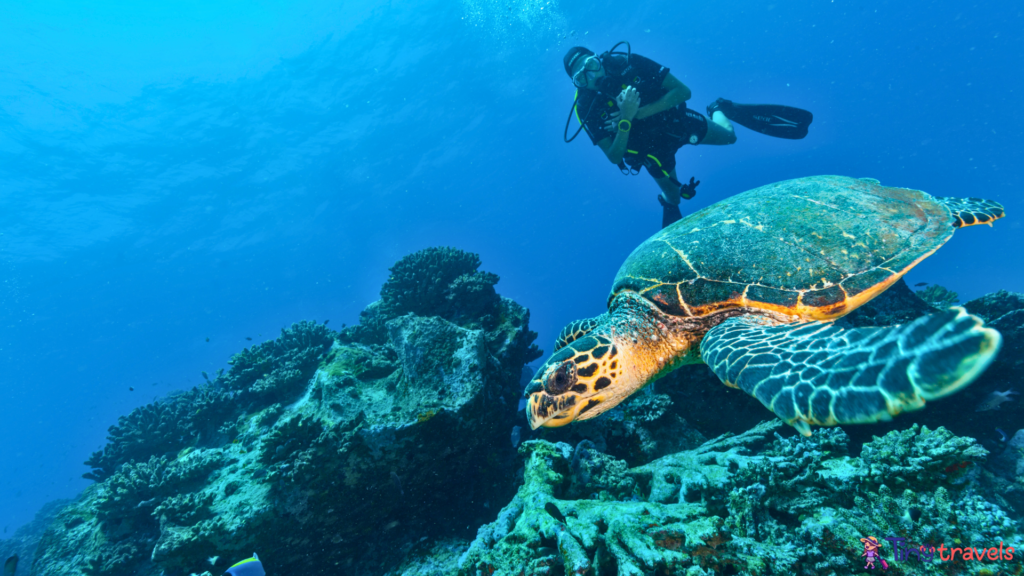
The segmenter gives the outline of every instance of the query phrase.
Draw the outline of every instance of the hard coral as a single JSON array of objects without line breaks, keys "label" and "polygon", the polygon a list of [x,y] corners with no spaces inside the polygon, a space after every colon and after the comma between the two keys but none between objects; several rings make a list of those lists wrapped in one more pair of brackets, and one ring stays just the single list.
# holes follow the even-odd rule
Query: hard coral
[{"label": "hard coral", "polygon": [[917,296],[932,306],[940,309],[944,309],[956,305],[959,301],[959,297],[957,293],[937,284],[933,284],[917,292]]},{"label": "hard coral", "polygon": [[309,321],[302,321],[282,330],[281,336],[276,340],[265,342],[234,355],[229,362],[232,366],[228,373],[218,380],[226,389],[252,394],[261,398],[276,399],[290,399],[303,389],[321,360],[333,343],[335,333],[324,325]]},{"label": "hard coral", "polygon": [[[392,317],[380,323],[381,341],[376,343],[340,338],[313,322],[292,326],[277,342],[258,345],[235,356],[230,370],[202,388],[144,410],[122,422],[123,438],[96,458],[97,471],[107,479],[90,487],[39,548],[38,573],[47,575],[92,573],[181,576],[203,570],[209,558],[237,558],[257,550],[297,573],[379,574],[401,562],[414,547],[426,547],[492,519],[495,505],[514,494],[518,464],[508,433],[522,422],[516,412],[523,364],[539,355],[527,310],[509,299],[488,297],[498,277],[474,271],[479,262],[474,255],[448,280],[437,309],[411,314],[410,293],[388,294]],[[630,484],[621,480],[622,466],[596,454],[584,463],[593,487],[607,477],[609,492],[627,492]],[[397,265],[392,285],[399,286],[406,273]],[[376,319],[383,302],[368,308]],[[163,444],[146,435],[159,430]]]},{"label": "hard coral", "polygon": [[[632,493],[594,495],[585,485],[593,476],[581,462],[596,461],[594,444],[584,442],[576,447],[539,441],[523,442],[520,452],[528,457],[522,488],[493,523],[483,527],[459,563],[459,574],[517,574],[525,566],[527,574],[760,574],[853,575],[862,566],[857,543],[864,536],[903,538],[914,546],[988,546],[990,542],[1017,542],[1019,528],[1004,511],[977,493],[979,486],[969,472],[959,484],[946,470],[950,463],[977,462],[985,454],[971,439],[954,437],[944,430],[913,429],[878,439],[866,448],[863,459],[848,456],[847,437],[841,430],[818,430],[812,438],[782,437],[776,420],[737,436],[718,437],[694,450],[674,454],[635,468],[602,466],[607,475],[633,481]],[[947,564],[922,562],[913,566],[914,574],[940,574]],[[893,490],[904,473],[916,484]],[[996,571],[1009,568],[1006,563],[988,562],[985,567]],[[909,567],[901,562],[894,575]]]},{"label": "hard coral", "polygon": [[983,462],[988,453],[973,438],[957,437],[941,426],[934,431],[916,424],[905,430],[891,432],[865,445],[860,457],[868,467],[865,480],[876,486],[883,484],[895,487],[913,486],[917,489],[926,489],[950,482],[959,482],[965,469]]},{"label": "hard coral", "polygon": [[990,323],[1014,311],[1024,309],[1024,294],[1001,290],[970,301],[964,305],[967,311],[984,319],[986,323]]},{"label": "hard coral", "polygon": [[105,496],[99,500],[97,514],[100,519],[121,523],[147,517],[166,499],[203,480],[213,470],[220,466],[222,459],[220,451],[205,452],[193,452],[176,460],[170,460],[165,457],[153,457],[144,462],[130,461],[104,482],[102,489]]},{"label": "hard coral", "polygon": [[391,318],[411,313],[421,316],[440,316],[460,325],[460,320],[473,322],[486,321],[483,317],[493,313],[499,301],[493,286],[500,280],[496,274],[477,270],[481,263],[478,255],[448,247],[433,247],[412,254],[403,258],[390,269],[391,275],[380,291],[384,316]]},{"label": "hard coral", "polygon": [[359,326],[346,329],[342,339],[377,344],[383,343],[386,338],[384,326],[389,320],[411,313],[421,317],[438,316],[466,328],[492,330],[498,323],[500,299],[493,286],[500,280],[496,274],[477,270],[481,263],[478,255],[449,247],[431,247],[404,257],[390,269],[391,275],[380,291],[381,300],[365,309],[361,314]]},{"label": "hard coral", "polygon": [[236,410],[228,392],[215,385],[204,385],[188,391],[174,394],[134,410],[127,416],[119,416],[118,423],[108,429],[108,443],[102,450],[94,452],[85,464],[93,469],[83,477],[100,482],[111,476],[117,468],[131,460],[145,460],[153,456],[160,456],[176,452],[186,446],[193,445],[213,437],[218,426]]},{"label": "hard coral", "polygon": [[913,292],[902,278],[887,290],[865,304],[857,308],[839,321],[841,325],[850,325],[858,327],[883,326],[888,326],[908,323],[924,315],[937,312],[932,302],[922,298],[923,292]]}]

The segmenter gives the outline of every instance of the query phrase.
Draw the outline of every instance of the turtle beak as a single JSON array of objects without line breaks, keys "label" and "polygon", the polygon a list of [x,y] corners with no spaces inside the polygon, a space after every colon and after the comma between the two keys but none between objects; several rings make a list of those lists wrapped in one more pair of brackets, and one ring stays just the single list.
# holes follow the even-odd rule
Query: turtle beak
[{"label": "turtle beak", "polygon": [[574,421],[578,410],[578,394],[570,393],[553,396],[542,390],[530,394],[526,408],[527,416],[531,429],[535,430],[541,426],[550,427],[562,427]]}]

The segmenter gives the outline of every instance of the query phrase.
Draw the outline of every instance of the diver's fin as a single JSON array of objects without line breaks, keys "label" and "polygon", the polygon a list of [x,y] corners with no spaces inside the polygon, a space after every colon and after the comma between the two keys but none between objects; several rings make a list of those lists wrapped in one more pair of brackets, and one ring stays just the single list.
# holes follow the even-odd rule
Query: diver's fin
[{"label": "diver's fin", "polygon": [[850,423],[864,423],[886,420],[902,411],[919,409],[929,400],[942,397],[961,389],[980,375],[996,356],[1001,344],[1001,336],[997,331],[983,326],[981,320],[958,306],[944,312],[922,317],[908,324],[884,328],[842,329],[831,324],[817,322],[771,326],[759,317],[747,315],[730,319],[711,329],[700,344],[702,358],[723,382],[748,393],[806,436],[810,436],[810,424],[829,426]]},{"label": "diver's fin", "polygon": [[722,111],[728,119],[749,129],[774,137],[790,139],[802,139],[807,135],[809,126],[813,119],[813,114],[809,111],[789,106],[769,104],[739,104],[720,98],[707,107],[710,117],[716,111]]},{"label": "diver's fin", "polygon": [[672,224],[682,219],[681,211],[678,204],[674,205],[665,201],[660,194],[657,199],[663,208],[663,216],[662,229],[666,228]]},{"label": "diver's fin", "polygon": [[939,197],[935,199],[948,207],[954,219],[953,226],[958,228],[981,224],[987,224],[991,226],[992,222],[1006,215],[1002,205],[994,201],[978,198],[959,198]]}]

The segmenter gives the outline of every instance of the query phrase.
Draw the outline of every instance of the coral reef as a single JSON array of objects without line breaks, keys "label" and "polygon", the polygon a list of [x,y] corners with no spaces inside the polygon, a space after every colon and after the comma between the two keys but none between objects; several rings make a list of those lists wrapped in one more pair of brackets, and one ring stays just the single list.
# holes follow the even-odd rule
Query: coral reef
[{"label": "coral reef", "polygon": [[[479,257],[449,247],[414,253],[395,264],[378,300],[363,311],[360,324],[334,333],[321,324],[302,322],[282,331],[281,338],[236,353],[230,369],[205,385],[139,408],[111,427],[108,445],[88,459],[94,483],[74,502],[51,510],[32,565],[32,575],[180,576],[221,574],[233,562],[258,550],[270,573],[428,576],[557,575],[863,574],[861,537],[877,537],[892,574],[1014,574],[1020,562],[923,559],[896,555],[912,548],[1020,545],[1024,507],[1024,430],[1024,402],[1014,400],[993,411],[973,412],[980,398],[1018,383],[1024,351],[1024,296],[1001,292],[965,304],[1004,334],[1004,352],[981,379],[955,397],[887,423],[817,431],[805,439],[770,416],[756,399],[726,387],[703,365],[682,367],[598,419],[559,429],[529,430],[519,406],[526,364],[540,356],[526,309],[494,292],[497,276],[479,270]],[[901,283],[842,321],[853,326],[906,322],[936,310]]]},{"label": "coral reef", "polygon": [[127,416],[120,417],[117,425],[109,427],[107,444],[102,450],[94,452],[85,464],[94,469],[83,476],[88,479],[100,481],[110,477],[120,466],[134,459],[144,460],[150,457],[175,453],[185,447],[215,440],[217,425],[234,412],[235,407],[228,392],[211,385],[204,385],[188,391],[177,393],[134,410]]},{"label": "coral reef", "polygon": [[4,561],[14,555],[19,556],[19,564],[12,576],[27,576],[33,563],[36,550],[45,531],[64,507],[72,503],[72,500],[54,500],[44,505],[36,514],[32,521],[16,529],[8,538],[0,539],[0,561]]},{"label": "coral reef", "polygon": [[133,459],[144,460],[154,456],[170,455],[188,446],[214,446],[225,440],[219,426],[238,415],[243,402],[253,399],[264,402],[292,400],[302,390],[317,367],[319,361],[334,341],[334,333],[321,324],[305,321],[282,330],[280,337],[235,354],[229,362],[233,368],[212,382],[185,392],[175,394],[136,409],[128,415],[119,418],[118,424],[109,428],[107,446],[92,455],[86,463],[93,470],[83,476],[98,482],[110,477],[118,468]]},{"label": "coral reef", "polygon": [[888,326],[908,323],[921,316],[937,312],[946,306],[938,306],[930,301],[922,299],[922,292],[913,292],[902,277],[883,293],[839,320],[839,325],[844,325],[857,327],[874,326]]},{"label": "coral reef", "polygon": [[939,309],[946,309],[959,303],[959,295],[955,292],[946,288],[936,284],[932,284],[923,289],[916,292],[916,295],[922,300],[932,306]]},{"label": "coral reef", "polygon": [[478,255],[448,247],[437,247],[419,251],[403,258],[390,269],[391,275],[380,291],[380,301],[368,307],[361,313],[359,325],[343,330],[340,339],[344,342],[360,342],[368,344],[383,344],[386,340],[386,322],[409,313],[422,317],[437,316],[464,328],[491,330],[501,324],[504,307],[494,288],[499,279],[496,274],[479,270],[480,260]]},{"label": "coral reef", "polygon": [[[989,326],[999,330],[1003,337],[1003,349],[993,366],[986,372],[985,380],[995,384],[988,386],[972,386],[979,389],[992,390],[997,388],[1002,390],[1016,386],[1024,394],[1021,375],[1024,371],[1024,294],[1004,291],[999,291],[968,302],[964,307],[971,313],[982,317]],[[1024,422],[1024,409],[1016,413],[1022,418],[1017,422]]]},{"label": "coral reef", "polygon": [[281,337],[234,355],[231,369],[202,387],[141,408],[112,426],[109,444],[89,460],[96,482],[51,523],[40,544],[35,574],[180,575],[223,572],[231,558],[246,557],[256,550],[290,572],[309,574],[378,574],[407,560],[413,552],[466,538],[515,492],[518,464],[508,435],[520,422],[516,413],[523,365],[539,356],[526,309],[494,292],[495,275],[477,271],[477,256],[449,249],[431,249],[396,263],[382,300],[367,307],[374,326],[347,328],[339,339],[321,324],[301,322],[282,332]]},{"label": "coral reef", "polygon": [[[819,431],[810,438],[780,436],[781,423],[766,422],[741,435],[718,437],[693,450],[676,453],[639,467],[605,466],[610,474],[595,480],[593,496],[579,497],[581,477],[573,469],[578,450],[594,451],[593,447],[530,440],[519,449],[527,459],[523,485],[495,521],[482,527],[459,563],[458,574],[638,574],[859,574],[862,570],[860,537],[897,538],[902,551],[924,545],[986,547],[1019,541],[1023,528],[978,492],[980,485],[974,478],[986,452],[969,439],[955,437],[943,429],[914,428],[873,440],[859,457],[848,456],[848,439],[840,429]],[[917,557],[896,557],[891,545],[883,555],[899,573],[947,574],[952,566],[958,574],[992,574],[1019,566],[1005,560],[978,562],[927,562]],[[609,484],[628,489],[604,490]]]},{"label": "coral reef", "polygon": [[[681,390],[700,397],[700,392],[694,392],[694,376],[707,371],[709,386],[720,381],[703,366],[683,367],[681,374],[674,374],[645,389],[602,417],[577,423],[571,426],[558,428],[543,428],[530,432],[528,426],[521,434],[523,439],[541,439],[575,445],[583,441],[591,442],[600,451],[633,465],[639,465],[668,454],[696,447],[706,440],[705,436],[681,415],[692,411],[676,405]],[[761,410],[760,417],[764,418],[763,407],[755,401],[756,408]],[[525,422],[525,414],[520,416]]]},{"label": "coral reef", "polygon": [[293,399],[295,395],[303,389],[322,358],[334,341],[335,333],[323,325],[308,320],[293,325],[288,329],[283,329],[279,338],[246,349],[232,357],[229,362],[233,367],[219,379],[224,389],[260,396],[262,401],[279,401]]}]

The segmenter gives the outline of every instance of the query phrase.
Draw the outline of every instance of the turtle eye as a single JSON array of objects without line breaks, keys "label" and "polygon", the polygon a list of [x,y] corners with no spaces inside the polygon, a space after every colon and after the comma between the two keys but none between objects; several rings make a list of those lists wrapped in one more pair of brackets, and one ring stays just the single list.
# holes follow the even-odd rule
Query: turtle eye
[{"label": "turtle eye", "polygon": [[569,361],[562,364],[553,372],[549,376],[546,381],[544,387],[549,394],[555,395],[559,395],[567,391],[570,387],[576,383],[576,368],[574,362]]}]

